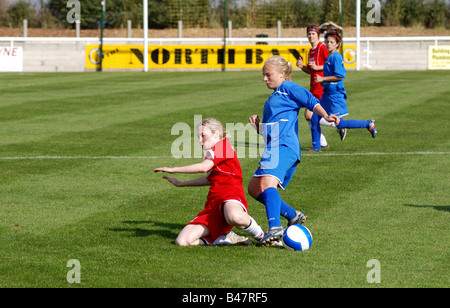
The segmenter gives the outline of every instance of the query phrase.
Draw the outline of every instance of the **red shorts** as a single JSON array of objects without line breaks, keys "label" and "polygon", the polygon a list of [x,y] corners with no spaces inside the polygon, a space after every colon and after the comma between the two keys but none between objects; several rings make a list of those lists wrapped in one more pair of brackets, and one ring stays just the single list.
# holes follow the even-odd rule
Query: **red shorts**
[{"label": "red shorts", "polygon": [[224,217],[222,207],[225,202],[229,201],[233,201],[239,203],[246,212],[248,212],[247,203],[245,200],[242,203],[242,198],[230,196],[225,198],[221,197],[211,198],[208,197],[208,199],[205,205],[205,209],[200,212],[189,224],[200,224],[204,225],[209,228],[210,235],[203,238],[210,243],[212,243],[220,236],[229,232],[234,227],[227,223]]},{"label": "red shorts", "polygon": [[315,86],[311,86],[310,91],[313,95],[316,98],[320,100],[323,94],[323,87],[319,84]]}]

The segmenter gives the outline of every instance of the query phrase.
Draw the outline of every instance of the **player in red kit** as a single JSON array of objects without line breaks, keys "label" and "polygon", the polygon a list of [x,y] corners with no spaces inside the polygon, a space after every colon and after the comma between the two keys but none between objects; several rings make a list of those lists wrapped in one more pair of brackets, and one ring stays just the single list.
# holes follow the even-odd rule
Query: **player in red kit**
[{"label": "player in red kit", "polygon": [[[323,93],[323,87],[322,83],[316,82],[314,78],[318,75],[323,77],[323,66],[328,56],[328,51],[325,45],[319,41],[320,35],[319,28],[314,25],[307,26],[307,37],[312,47],[309,52],[308,57],[308,66],[303,65],[303,59],[300,57],[297,62],[297,66],[310,76],[310,91],[313,95],[315,97],[320,100]],[[313,150],[318,151],[329,148],[329,146],[323,133],[320,140],[321,144],[316,146],[313,142]],[[311,129],[311,117],[313,116],[313,112],[307,109],[305,111],[305,117]],[[335,127],[335,123],[330,123],[323,120],[320,124],[326,126]]]},{"label": "player in red kit", "polygon": [[210,187],[205,207],[192,221],[185,226],[178,236],[175,242],[181,246],[208,244],[241,244],[249,240],[239,236],[231,231],[233,226],[244,231],[258,241],[262,238],[264,233],[261,228],[252,217],[248,215],[247,203],[244,192],[241,167],[235,152],[227,138],[227,132],[223,132],[223,125],[215,119],[209,118],[202,121],[198,128],[199,141],[205,152],[204,160],[200,163],[192,165],[171,168],[167,167],[156,168],[154,172],[179,173],[207,173],[199,178],[182,182],[174,178],[164,176],[169,182],[178,187],[191,186],[200,186],[209,185]]}]

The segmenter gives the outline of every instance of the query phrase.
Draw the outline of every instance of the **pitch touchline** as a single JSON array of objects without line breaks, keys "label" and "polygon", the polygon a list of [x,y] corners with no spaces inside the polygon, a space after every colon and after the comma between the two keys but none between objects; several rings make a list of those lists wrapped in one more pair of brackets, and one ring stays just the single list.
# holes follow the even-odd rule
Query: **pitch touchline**
[{"label": "pitch touchline", "polygon": [[401,152],[393,153],[373,152],[369,152],[365,153],[321,153],[318,155],[318,153],[302,154],[302,156],[367,156],[384,155],[449,155],[450,153],[450,152]]},{"label": "pitch touchline", "polygon": [[[99,159],[97,160],[104,159],[151,159],[174,158],[171,156],[20,156],[18,157],[0,157],[0,160],[48,160],[55,159],[53,160],[76,159]],[[449,155],[450,152],[399,152],[395,153],[373,152],[369,152],[365,153],[305,153],[301,156],[313,157],[334,156],[366,156],[389,155]]]},{"label": "pitch touchline", "polygon": [[21,157],[0,157],[0,160],[44,160],[48,159],[49,160],[53,159],[57,160],[58,159],[62,160],[67,159],[102,159],[155,159],[168,158],[172,158],[172,156],[33,156],[25,157],[27,156],[23,156]]}]

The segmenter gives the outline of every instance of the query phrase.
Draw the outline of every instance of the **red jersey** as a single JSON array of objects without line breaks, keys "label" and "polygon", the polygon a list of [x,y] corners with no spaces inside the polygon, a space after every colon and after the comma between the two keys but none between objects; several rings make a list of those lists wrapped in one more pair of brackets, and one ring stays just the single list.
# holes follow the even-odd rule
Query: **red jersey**
[{"label": "red jersey", "polygon": [[[323,66],[325,62],[328,57],[328,51],[324,43],[319,42],[315,48],[311,48],[308,55],[308,59],[309,59],[308,63],[314,63],[318,66]],[[316,98],[321,99],[323,92],[323,87],[321,83],[316,83],[313,78],[317,75],[323,76],[323,71],[316,71],[311,68],[310,81],[310,91]]]},{"label": "red jersey", "polygon": [[205,160],[210,158],[214,161],[214,166],[208,173],[207,178],[211,185],[209,191],[205,207],[189,224],[202,224],[208,227],[210,235],[203,238],[212,244],[219,236],[228,233],[233,227],[226,222],[222,212],[222,205],[228,201],[236,201],[240,203],[244,211],[248,212],[248,206],[244,193],[241,167],[236,154],[233,148],[228,140],[224,139],[216,144],[211,150],[206,151],[205,156]]},{"label": "red jersey", "polygon": [[228,140],[224,139],[216,144],[213,148],[205,153],[205,158],[209,157],[213,159],[214,167],[209,171],[207,179],[211,184],[208,196],[208,199],[217,197],[234,199],[239,201],[246,206],[245,196],[243,188],[242,170],[238,159],[236,153]]}]

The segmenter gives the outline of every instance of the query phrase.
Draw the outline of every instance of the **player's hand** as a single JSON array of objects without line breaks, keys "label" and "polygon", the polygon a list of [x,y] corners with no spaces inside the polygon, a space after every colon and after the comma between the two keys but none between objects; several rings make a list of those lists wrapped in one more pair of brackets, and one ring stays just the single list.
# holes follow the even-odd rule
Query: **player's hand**
[{"label": "player's hand", "polygon": [[326,117],[324,117],[325,120],[329,122],[334,122],[336,126],[339,125],[340,121],[340,118],[335,115],[329,115]]},{"label": "player's hand", "polygon": [[182,181],[179,181],[178,179],[170,177],[164,176],[162,177],[167,180],[175,186],[179,187],[182,186]]},{"label": "player's hand", "polygon": [[310,69],[315,70],[313,71],[318,71],[319,69],[320,68],[316,65],[314,64],[316,63],[309,63],[308,65]]},{"label": "player's hand", "polygon": [[322,83],[324,79],[323,78],[322,76],[318,75],[317,74],[314,78],[314,81],[318,83]]},{"label": "player's hand", "polygon": [[260,121],[259,116],[257,115],[253,115],[249,117],[249,121],[253,126],[253,124],[258,125]]},{"label": "player's hand", "polygon": [[303,67],[303,59],[300,55],[299,57],[296,64],[298,68],[302,69]]},{"label": "player's hand", "polygon": [[260,119],[258,115],[253,115],[249,117],[249,121],[253,128],[254,127],[258,133],[259,131],[259,129]]}]

